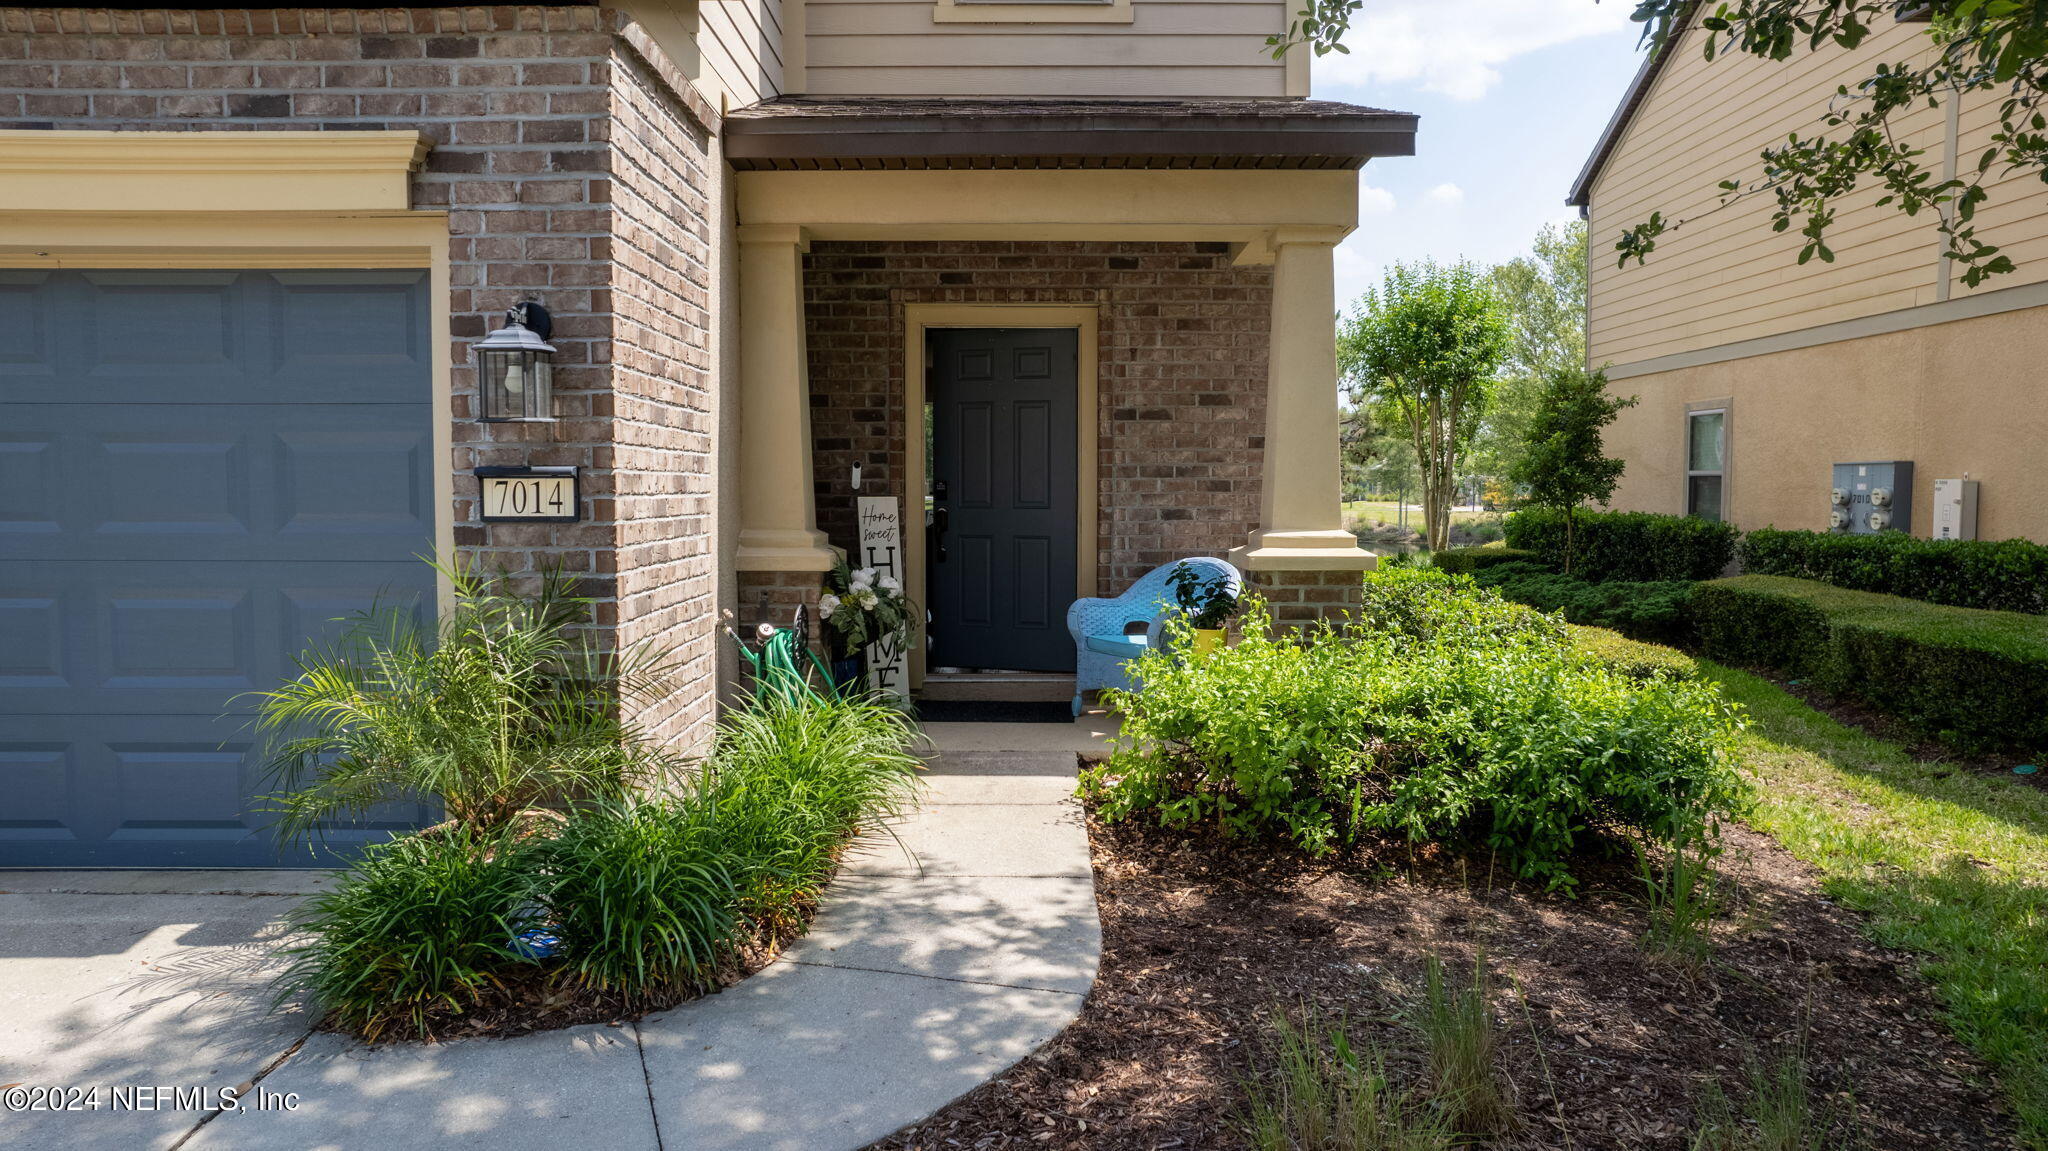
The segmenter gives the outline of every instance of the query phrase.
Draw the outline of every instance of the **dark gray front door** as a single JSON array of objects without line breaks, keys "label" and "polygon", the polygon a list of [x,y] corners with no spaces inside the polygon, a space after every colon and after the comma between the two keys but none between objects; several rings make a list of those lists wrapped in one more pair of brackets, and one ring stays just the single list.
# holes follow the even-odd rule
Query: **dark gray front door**
[{"label": "dark gray front door", "polygon": [[1064,622],[1076,585],[1077,428],[1078,333],[1072,329],[957,329],[932,332],[928,388],[931,407],[934,514],[928,577],[934,666],[1071,672],[1076,656]]},{"label": "dark gray front door", "polygon": [[[433,528],[432,386],[426,273],[410,271],[92,271],[0,271],[0,642],[0,866],[290,866],[323,863],[298,847],[281,853],[252,797],[264,792],[263,765],[238,694],[272,687],[296,674],[291,656],[379,597],[412,599],[430,613]],[[343,847],[384,832],[369,827],[335,835]]]}]

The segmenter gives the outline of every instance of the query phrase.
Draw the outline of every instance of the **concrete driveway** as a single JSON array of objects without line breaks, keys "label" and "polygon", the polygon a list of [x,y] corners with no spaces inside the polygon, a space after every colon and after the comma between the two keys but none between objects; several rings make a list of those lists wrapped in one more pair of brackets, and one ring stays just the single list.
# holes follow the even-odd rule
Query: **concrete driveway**
[{"label": "concrete driveway", "polygon": [[[372,1047],[310,1029],[308,1014],[292,1006],[269,1010],[283,915],[331,879],[311,872],[0,872],[0,1083],[102,1088],[99,1111],[0,1112],[0,1148],[16,1149],[379,1149],[402,1145],[506,1150],[846,1151],[921,1119],[1026,1056],[1074,1019],[1094,979],[1100,944],[1086,834],[1073,801],[1073,751],[948,750],[932,763],[925,798],[886,834],[870,837],[850,855],[810,933],[767,969],[725,993],[620,1027],[587,1026],[508,1039]],[[242,1111],[214,1114],[217,1099],[180,1100],[168,1091],[241,1087]],[[293,1111],[253,1111],[256,1091],[297,1097]],[[149,1110],[137,1088],[166,1087]],[[122,1111],[109,1109],[116,1086],[129,1092]]]},{"label": "concrete driveway", "polygon": [[[212,1101],[153,1099],[146,1087],[231,1088],[247,1082],[290,1051],[309,1031],[306,1015],[293,1006],[269,1011],[283,916],[300,900],[331,882],[327,873],[299,871],[6,871],[0,879],[0,1085],[98,1087],[99,1111],[20,1111],[19,1091],[0,1105],[0,1145],[18,1149],[93,1146],[169,1147],[213,1107]],[[127,1089],[121,1112],[112,1110],[114,1087]]]}]

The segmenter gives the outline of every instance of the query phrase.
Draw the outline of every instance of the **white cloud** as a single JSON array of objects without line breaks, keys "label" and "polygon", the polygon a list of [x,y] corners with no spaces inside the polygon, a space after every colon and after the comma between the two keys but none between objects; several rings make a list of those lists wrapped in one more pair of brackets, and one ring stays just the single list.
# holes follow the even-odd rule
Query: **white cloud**
[{"label": "white cloud", "polygon": [[1314,61],[1317,89],[1410,86],[1464,100],[1481,99],[1501,78],[1498,67],[1519,56],[1574,40],[1630,27],[1628,4],[1612,0],[1460,0],[1455,6],[1440,0],[1374,0],[1359,15],[1344,42],[1350,54],[1331,53]]},{"label": "white cloud", "polygon": [[1396,209],[1398,203],[1392,191],[1361,183],[1359,190],[1359,202],[1358,213],[1361,217],[1392,214]]},{"label": "white cloud", "polygon": [[1437,185],[1426,194],[1426,198],[1430,203],[1441,206],[1456,206],[1462,204],[1465,198],[1464,190],[1456,184],[1447,182]]}]

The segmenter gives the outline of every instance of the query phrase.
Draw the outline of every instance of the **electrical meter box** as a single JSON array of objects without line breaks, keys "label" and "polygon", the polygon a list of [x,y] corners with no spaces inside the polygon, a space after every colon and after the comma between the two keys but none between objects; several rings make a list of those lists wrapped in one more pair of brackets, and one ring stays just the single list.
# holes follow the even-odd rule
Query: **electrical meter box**
[{"label": "electrical meter box", "polygon": [[1936,479],[1933,484],[1933,510],[1931,536],[1935,539],[1950,539],[1973,540],[1977,538],[1978,500],[1978,481],[1966,479]]},{"label": "electrical meter box", "polygon": [[1909,461],[1877,461],[1833,464],[1830,530],[1846,534],[1873,534],[1885,531],[1910,532],[1912,523],[1911,500],[1913,485],[1913,463]]}]

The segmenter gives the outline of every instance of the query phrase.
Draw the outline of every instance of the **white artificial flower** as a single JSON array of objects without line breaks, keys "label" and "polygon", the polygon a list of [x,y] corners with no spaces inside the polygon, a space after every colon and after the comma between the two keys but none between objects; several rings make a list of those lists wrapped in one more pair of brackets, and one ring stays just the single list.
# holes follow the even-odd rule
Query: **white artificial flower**
[{"label": "white artificial flower", "polygon": [[819,613],[822,620],[830,620],[841,603],[840,597],[827,593],[821,596],[819,603]]},{"label": "white artificial flower", "polygon": [[879,581],[881,587],[886,591],[893,594],[901,594],[903,589],[900,580],[891,575],[882,575]]},{"label": "white artificial flower", "polygon": [[862,591],[853,598],[858,606],[864,610],[873,610],[879,605],[879,598],[873,591]]},{"label": "white artificial flower", "polygon": [[849,591],[856,593],[864,591],[873,586],[876,574],[873,568],[864,568],[853,571],[849,579]]}]

